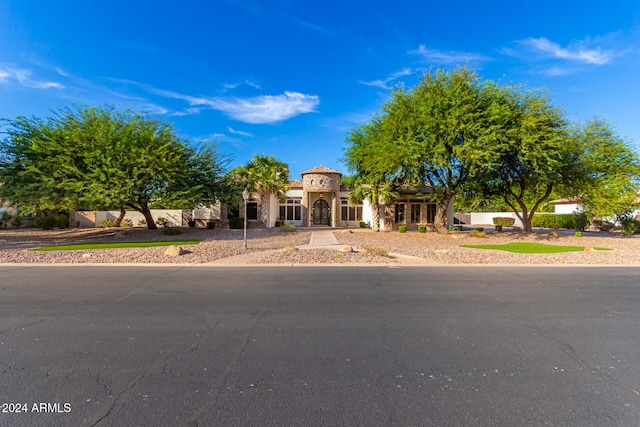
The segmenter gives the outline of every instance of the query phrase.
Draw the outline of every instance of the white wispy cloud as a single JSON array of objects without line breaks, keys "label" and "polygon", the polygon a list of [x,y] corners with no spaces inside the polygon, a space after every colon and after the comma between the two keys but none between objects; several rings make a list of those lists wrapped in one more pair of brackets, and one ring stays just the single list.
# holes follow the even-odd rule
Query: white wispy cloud
[{"label": "white wispy cloud", "polygon": [[53,88],[58,89],[63,89],[66,87],[59,82],[39,80],[31,77],[33,73],[32,71],[27,69],[8,66],[2,66],[0,69],[0,82],[9,83],[12,81],[16,81],[21,85],[26,87],[40,89],[49,89]]},{"label": "white wispy cloud", "polygon": [[221,111],[233,119],[247,123],[256,124],[264,124],[281,122],[299,115],[316,111],[316,108],[320,101],[318,96],[287,91],[280,95],[269,95],[246,98],[216,98],[207,100],[207,104],[214,109]]},{"label": "white wispy cloud", "polygon": [[248,137],[253,137],[254,135],[248,132],[240,131],[241,130],[236,130],[230,127],[228,127],[228,131],[233,134],[235,134]]},{"label": "white wispy cloud", "polygon": [[409,51],[409,54],[420,56],[427,62],[442,64],[452,64],[468,62],[484,62],[489,60],[490,58],[484,55],[467,52],[453,51],[444,51],[427,48],[425,45],[420,45],[418,49]]},{"label": "white wispy cloud", "polygon": [[378,87],[384,89],[390,89],[387,83],[394,81],[400,77],[412,74],[412,70],[409,68],[405,68],[395,73],[394,73],[387,78],[383,80],[380,79],[371,81],[364,81],[360,80],[358,83],[369,86]]},{"label": "white wispy cloud", "polygon": [[529,50],[540,54],[547,57],[588,64],[603,65],[609,63],[619,54],[616,51],[603,49],[599,46],[591,47],[591,43],[589,39],[574,42],[565,47],[544,37],[538,38],[531,38],[519,41],[518,44]]},{"label": "white wispy cloud", "polygon": [[54,69],[58,74],[65,77],[69,77],[69,74],[62,69],[63,68],[58,67]]},{"label": "white wispy cloud", "polygon": [[[305,113],[314,112],[320,101],[318,96],[286,91],[281,95],[267,95],[252,97],[223,97],[193,96],[154,87],[146,84],[133,81],[111,78],[111,80],[138,86],[150,93],[168,98],[181,100],[186,102],[192,107],[207,107],[219,111],[236,120],[253,124],[267,124],[280,122]],[[191,113],[198,113],[202,109],[187,109],[172,115],[187,115]]]}]

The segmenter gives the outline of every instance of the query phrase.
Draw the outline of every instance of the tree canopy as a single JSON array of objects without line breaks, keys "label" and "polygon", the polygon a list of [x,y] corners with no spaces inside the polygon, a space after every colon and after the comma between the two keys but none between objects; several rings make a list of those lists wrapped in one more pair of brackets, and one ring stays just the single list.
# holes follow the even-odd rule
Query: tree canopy
[{"label": "tree canopy", "polygon": [[111,109],[79,107],[74,109],[63,109],[46,119],[20,117],[8,123],[4,138],[0,145],[0,187],[0,199],[11,201],[28,211],[129,208],[141,212],[145,217],[149,228],[157,228],[150,214],[150,206],[154,201],[166,206],[187,208],[200,204],[209,204],[228,195],[230,188],[226,178],[228,159],[218,153],[217,147],[193,147],[178,136],[172,125],[159,119],[128,110],[120,112]]},{"label": "tree canopy", "polygon": [[398,87],[370,123],[352,129],[347,136],[344,162],[354,174],[354,180],[375,190],[387,182],[430,187],[438,202],[435,225],[439,232],[445,231],[446,211],[456,195],[463,195],[466,199],[493,206],[506,205],[521,219],[526,232],[530,232],[533,214],[546,204],[552,194],[562,197],[578,197],[590,214],[602,216],[631,209],[637,197],[638,183],[638,156],[602,119],[595,119],[582,126],[570,125],[564,111],[554,105],[548,92],[482,80],[475,71],[467,67],[459,67],[451,71],[441,70],[426,73],[415,88]]}]

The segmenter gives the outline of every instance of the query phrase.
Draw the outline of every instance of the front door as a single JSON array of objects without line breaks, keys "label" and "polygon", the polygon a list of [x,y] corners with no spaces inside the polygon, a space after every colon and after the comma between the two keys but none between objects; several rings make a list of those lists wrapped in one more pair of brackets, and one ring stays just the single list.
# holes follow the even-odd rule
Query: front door
[{"label": "front door", "polygon": [[322,199],[318,199],[313,206],[313,225],[329,225],[329,217],[330,213],[329,210],[329,206],[326,200]]}]

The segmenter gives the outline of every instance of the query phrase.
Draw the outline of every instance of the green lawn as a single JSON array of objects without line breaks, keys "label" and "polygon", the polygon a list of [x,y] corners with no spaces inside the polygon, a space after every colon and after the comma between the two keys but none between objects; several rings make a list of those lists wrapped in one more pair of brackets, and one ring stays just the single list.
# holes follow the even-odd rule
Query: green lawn
[{"label": "green lawn", "polygon": [[[530,242],[515,242],[499,245],[494,244],[476,245],[461,245],[461,247],[479,249],[499,250],[517,253],[536,254],[543,254],[567,252],[581,252],[585,250],[585,247],[581,246],[561,246]],[[614,250],[609,248],[594,247],[593,250]]]},{"label": "green lawn", "polygon": [[34,249],[31,251],[46,251],[69,250],[81,250],[102,249],[125,248],[140,248],[177,245],[197,245],[204,240],[172,240],[170,241],[148,241],[128,242],[106,243],[86,243],[63,245],[48,246]]}]

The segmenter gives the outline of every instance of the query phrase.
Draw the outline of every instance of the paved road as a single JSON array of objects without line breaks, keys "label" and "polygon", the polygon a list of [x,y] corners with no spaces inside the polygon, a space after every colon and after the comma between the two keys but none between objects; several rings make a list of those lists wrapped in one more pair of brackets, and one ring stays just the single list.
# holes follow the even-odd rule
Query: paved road
[{"label": "paved road", "polygon": [[127,425],[184,426],[457,425],[487,425],[640,426],[640,268],[478,267],[265,267],[243,268],[0,266],[0,402],[5,410],[27,410],[21,413],[0,412],[0,426],[122,426]]}]

